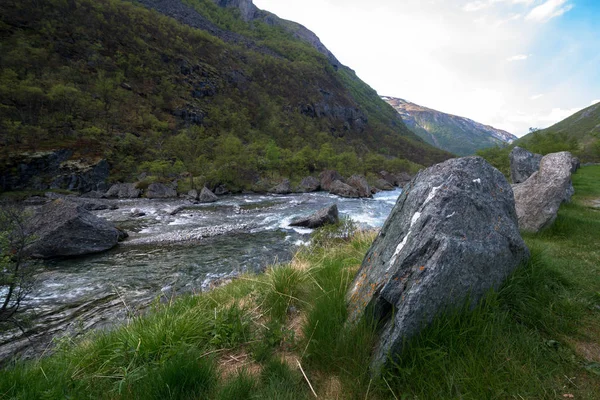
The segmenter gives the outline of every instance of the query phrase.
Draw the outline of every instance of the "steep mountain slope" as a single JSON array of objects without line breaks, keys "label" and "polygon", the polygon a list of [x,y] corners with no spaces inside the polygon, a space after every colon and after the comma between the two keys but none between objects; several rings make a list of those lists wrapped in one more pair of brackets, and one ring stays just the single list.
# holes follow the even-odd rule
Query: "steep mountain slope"
[{"label": "steep mountain slope", "polygon": [[570,150],[578,154],[583,160],[596,161],[600,161],[600,103],[596,103],[549,127],[545,129],[534,131],[523,137],[518,140],[518,145],[523,147],[530,148],[534,151],[542,153],[546,153],[545,149],[559,146],[564,143],[568,145]]},{"label": "steep mountain slope", "polygon": [[0,140],[0,169],[12,169],[10,158],[18,152],[66,148],[73,149],[73,158],[86,163],[105,157],[110,162],[112,179],[127,179],[143,171],[167,177],[182,171],[204,176],[209,182],[246,186],[266,175],[300,176],[322,168],[344,167],[347,173],[366,172],[364,165],[402,169],[438,162],[451,156],[425,143],[407,128],[394,110],[327,50],[313,33],[301,26],[257,9],[250,0],[43,0],[5,0],[0,3],[0,122],[3,133]]},{"label": "steep mountain slope", "polygon": [[448,114],[414,104],[399,98],[387,97],[381,97],[395,108],[409,128],[427,142],[437,147],[461,156],[470,155],[481,149],[509,143],[517,139],[517,137],[507,132],[474,121],[469,119]]}]

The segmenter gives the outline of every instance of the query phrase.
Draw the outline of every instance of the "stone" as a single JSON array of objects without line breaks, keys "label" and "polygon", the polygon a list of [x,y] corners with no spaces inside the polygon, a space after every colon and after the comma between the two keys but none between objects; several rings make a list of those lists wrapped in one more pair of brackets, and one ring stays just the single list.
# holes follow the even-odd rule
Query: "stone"
[{"label": "stone", "polygon": [[403,187],[409,183],[411,181],[412,177],[411,175],[406,172],[402,172],[396,175],[397,186],[402,187]]},{"label": "stone", "polygon": [[338,180],[335,180],[330,186],[330,193],[343,197],[350,198],[360,198],[358,191],[353,187],[349,185]]},{"label": "stone", "polygon": [[390,185],[394,186],[398,186],[398,182],[397,177],[390,173],[386,171],[380,171],[379,176],[380,174],[381,178],[388,182]]},{"label": "stone", "polygon": [[77,197],[73,195],[65,195],[53,192],[47,192],[43,194],[47,198],[53,200],[59,199],[63,199],[72,202],[81,206],[85,209],[89,211],[112,210],[119,209],[115,204],[110,203],[106,200],[99,199],[93,198],[81,197]]},{"label": "stone", "polygon": [[516,184],[524,182],[535,172],[539,169],[541,158],[542,160],[542,155],[538,154],[534,154],[524,149],[517,146],[509,153],[511,178],[512,182]]},{"label": "stone", "polygon": [[276,186],[268,190],[269,193],[276,194],[288,194],[292,193],[291,186],[289,179],[284,179],[283,181]]},{"label": "stone", "polygon": [[303,193],[315,192],[319,190],[320,188],[320,181],[316,178],[312,176],[308,176],[301,181],[297,189],[298,192]]},{"label": "stone", "polygon": [[105,251],[117,245],[118,241],[126,236],[124,232],[119,230],[111,223],[94,215],[81,206],[67,199],[58,199],[41,207],[37,213],[28,220],[27,229],[36,240],[26,248],[26,253],[32,257],[46,259],[50,258],[78,256]]},{"label": "stone", "polygon": [[320,186],[322,190],[329,191],[331,190],[331,186],[336,180],[342,182],[344,181],[342,176],[336,171],[332,170],[324,170],[319,176],[320,182]]},{"label": "stone", "polygon": [[146,193],[146,197],[150,199],[157,199],[176,198],[177,194],[176,190],[172,186],[161,183],[153,183],[148,186]]},{"label": "stone", "polygon": [[195,201],[199,199],[199,195],[197,190],[193,189],[187,192],[187,198],[193,201]]},{"label": "stone", "polygon": [[576,157],[572,157],[572,165],[571,172],[572,174],[576,172],[579,168],[580,170],[581,164],[580,159]]},{"label": "stone", "polygon": [[141,196],[141,190],[137,188],[134,183],[118,183],[111,186],[104,196],[108,198],[121,198],[119,199],[137,198]]},{"label": "stone", "polygon": [[318,211],[311,215],[303,217],[297,217],[291,221],[290,226],[294,226],[303,227],[314,229],[321,227],[327,224],[335,224],[339,221],[339,217],[337,205],[333,204]]},{"label": "stone", "polygon": [[224,185],[220,185],[216,187],[214,191],[214,194],[218,196],[225,195],[230,193],[229,189]]},{"label": "stone", "polygon": [[395,187],[386,180],[382,178],[379,179],[377,179],[374,183],[374,187],[380,190],[389,191],[393,191]]},{"label": "stone", "polygon": [[133,218],[138,218],[146,215],[146,213],[137,208],[133,208],[132,210],[131,208],[131,212],[130,216]]},{"label": "stone", "polygon": [[347,296],[350,324],[355,323],[368,312],[373,312],[381,327],[371,362],[372,370],[376,375],[389,356],[394,359],[401,353],[404,341],[416,335],[438,315],[463,306],[468,302],[473,307],[493,288],[498,288],[517,266],[528,259],[529,252],[519,232],[511,187],[503,175],[480,157],[467,157],[449,160],[421,171],[404,190],[373,244],[367,253]]},{"label": "stone", "polygon": [[198,198],[199,202],[204,203],[210,203],[218,201],[218,197],[209,189],[205,187],[204,186]]},{"label": "stone", "polygon": [[359,197],[363,198],[367,198],[372,197],[371,189],[365,177],[361,175],[353,175],[348,179],[346,183],[357,190]]},{"label": "stone", "polygon": [[569,152],[547,154],[541,159],[539,170],[532,175],[524,182],[513,186],[516,209],[520,229],[530,232],[537,232],[550,226],[556,218],[559,207],[564,202],[568,202],[574,192],[571,180],[572,157]]}]

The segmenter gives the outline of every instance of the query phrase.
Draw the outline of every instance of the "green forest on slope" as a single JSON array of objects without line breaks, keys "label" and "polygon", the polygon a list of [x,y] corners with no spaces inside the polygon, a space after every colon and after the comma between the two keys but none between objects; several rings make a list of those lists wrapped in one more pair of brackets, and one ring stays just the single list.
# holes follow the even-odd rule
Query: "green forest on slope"
[{"label": "green forest on slope", "polygon": [[258,21],[246,23],[237,16],[235,10],[221,8],[206,0],[186,0],[215,25],[252,39],[256,48],[226,42],[204,31],[195,29],[134,3],[117,0],[5,0],[0,5],[0,122],[2,131],[0,157],[6,165],[17,152],[67,148],[76,150],[75,157],[89,161],[105,158],[111,163],[111,180],[126,180],[145,172],[165,177],[184,172],[204,176],[207,182],[228,184],[234,187],[245,187],[265,176],[300,177],[325,168],[337,168],[343,174],[375,172],[383,168],[393,171],[411,170],[446,159],[449,154],[429,146],[406,128],[393,109],[386,104],[347,67],[335,69],[323,55],[306,43],[294,38],[282,28]]}]

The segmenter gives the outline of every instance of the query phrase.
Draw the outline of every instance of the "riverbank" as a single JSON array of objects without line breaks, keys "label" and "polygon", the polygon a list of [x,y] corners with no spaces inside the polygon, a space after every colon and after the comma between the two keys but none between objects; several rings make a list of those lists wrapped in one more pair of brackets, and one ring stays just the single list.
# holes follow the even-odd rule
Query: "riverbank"
[{"label": "riverbank", "polygon": [[399,363],[389,368],[379,379],[372,379],[367,368],[375,328],[366,321],[354,328],[346,326],[345,292],[375,235],[361,231],[345,239],[333,238],[324,231],[319,232],[314,245],[298,252],[290,263],[269,269],[262,275],[243,275],[227,285],[204,294],[156,304],[151,315],[131,319],[127,325],[110,332],[99,332],[74,341],[63,339],[54,355],[6,369],[0,373],[0,393],[7,398],[124,398],[297,399],[320,398],[424,399],[443,398],[562,398],[597,399],[600,395],[600,211],[595,205],[600,197],[600,166],[584,167],[572,177],[576,193],[571,204],[563,205],[554,226],[540,234],[524,236],[533,258],[516,271],[498,292],[492,292],[474,311],[461,311],[439,318],[409,344]]}]

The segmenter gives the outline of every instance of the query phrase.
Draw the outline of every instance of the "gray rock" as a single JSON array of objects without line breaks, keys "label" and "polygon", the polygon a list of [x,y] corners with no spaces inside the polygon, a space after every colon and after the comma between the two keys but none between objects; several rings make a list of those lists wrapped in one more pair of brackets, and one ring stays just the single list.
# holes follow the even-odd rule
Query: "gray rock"
[{"label": "gray rock", "polygon": [[176,198],[177,196],[177,192],[172,186],[161,183],[153,183],[148,186],[146,193],[146,197],[150,199],[155,199]]},{"label": "gray rock", "polygon": [[375,348],[371,365],[376,374],[389,356],[397,357],[402,349],[403,341],[415,335],[437,315],[463,305],[468,299],[472,307],[483,298],[490,288],[497,288],[518,265],[529,257],[529,252],[519,232],[511,187],[502,174],[480,157],[466,157],[447,161],[420,172],[405,189],[366,256],[348,294],[349,321],[354,324],[370,309],[383,326]]},{"label": "gray rock", "polygon": [[289,226],[307,227],[308,228],[314,229],[318,228],[327,224],[336,224],[339,220],[338,209],[336,204],[333,204],[318,211],[310,216],[300,217],[293,219]]},{"label": "gray rock", "polygon": [[268,192],[270,193],[277,194],[288,194],[292,193],[291,186],[289,179],[284,179],[283,181],[276,186],[271,188]]},{"label": "gray rock", "polygon": [[111,186],[104,196],[108,198],[118,198],[122,199],[133,198],[138,198],[141,194],[141,190],[137,188],[134,183],[118,183]]},{"label": "gray rock", "polygon": [[199,195],[197,190],[193,189],[189,191],[188,190],[187,196],[189,200],[195,201],[199,199]]},{"label": "gray rock", "polygon": [[525,181],[535,172],[539,169],[541,158],[542,160],[542,155],[538,154],[534,154],[517,146],[513,149],[509,155],[510,163],[511,179],[513,183],[517,184]]},{"label": "gray rock", "polygon": [[320,182],[317,178],[310,176],[308,176],[301,181],[297,189],[298,192],[304,193],[315,192],[319,190],[320,188]]},{"label": "gray rock", "polygon": [[381,178],[388,182],[390,185],[394,186],[398,186],[398,182],[397,177],[390,173],[386,171],[380,171],[379,176],[380,174]]},{"label": "gray rock", "polygon": [[84,198],[99,199],[105,198],[105,193],[100,191],[90,191],[81,195],[80,197]]},{"label": "gray rock", "polygon": [[353,187],[349,185],[338,180],[335,180],[331,185],[329,185],[330,189],[330,193],[343,197],[350,198],[360,198],[358,191]]},{"label": "gray rock", "polygon": [[357,190],[359,197],[365,198],[366,197],[372,197],[371,190],[365,177],[361,175],[353,175],[348,179],[346,183]]},{"label": "gray rock", "polygon": [[343,177],[336,171],[332,170],[324,170],[319,176],[320,182],[320,186],[322,190],[329,191],[331,190],[331,186],[336,180],[342,182],[344,181]]},{"label": "gray rock", "polygon": [[571,180],[572,157],[569,152],[547,154],[542,158],[539,170],[524,182],[513,186],[516,208],[520,229],[530,232],[537,232],[551,225],[556,218],[559,207],[564,202],[568,202],[574,192]]},{"label": "gray rock", "polygon": [[581,164],[580,159],[576,157],[572,157],[572,165],[571,172],[572,174],[576,172],[579,168],[580,170]]},{"label": "gray rock", "polygon": [[138,218],[146,215],[146,213],[137,208],[133,208],[132,210],[131,208],[131,212],[130,216],[133,218]]},{"label": "gray rock", "polygon": [[57,199],[51,203],[44,205],[39,210],[27,223],[28,230],[35,237],[35,241],[26,248],[26,252],[34,258],[46,258],[77,256],[105,251],[115,246],[126,234],[118,229],[111,223],[92,214],[81,206],[66,199]]},{"label": "gray rock", "polygon": [[201,191],[201,192],[198,199],[200,203],[209,203],[216,202],[219,198],[211,191],[208,188],[204,187]]},{"label": "gray rock", "polygon": [[224,185],[219,185],[221,186],[216,187],[214,191],[214,194],[218,196],[225,195],[230,193],[229,189]]},{"label": "gray rock", "polygon": [[409,183],[411,181],[412,177],[411,175],[406,172],[402,172],[396,175],[397,186],[402,187],[403,187]]},{"label": "gray rock", "polygon": [[382,178],[378,179],[374,182],[374,187],[380,190],[389,191],[390,191],[394,190],[394,186],[391,184],[386,180]]}]

